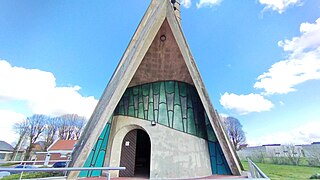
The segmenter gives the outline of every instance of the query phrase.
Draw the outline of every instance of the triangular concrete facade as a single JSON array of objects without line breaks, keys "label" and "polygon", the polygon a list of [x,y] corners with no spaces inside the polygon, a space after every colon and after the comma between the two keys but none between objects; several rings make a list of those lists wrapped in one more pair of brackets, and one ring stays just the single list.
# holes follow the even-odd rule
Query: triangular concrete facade
[{"label": "triangular concrete facade", "polygon": [[[116,108],[127,88],[141,84],[166,80],[172,80],[184,82],[193,85],[196,89],[201,101],[223,153],[232,174],[235,175],[240,175],[240,166],[238,161],[226,134],[225,134],[219,121],[219,117],[214,110],[203,82],[179,23],[176,17],[172,6],[169,0],[153,0],[145,14],[127,48],[119,64],[107,86],[97,106],[84,131],[74,150],[72,157],[72,161],[70,165],[74,167],[83,167],[98,139]],[[168,43],[167,47],[161,47],[161,42],[154,39],[160,39],[164,38]],[[68,178],[72,179],[78,176],[78,172],[70,172]],[[167,51],[167,53],[159,53],[159,48],[162,51]],[[162,33],[167,36],[161,37]],[[176,69],[180,70],[172,73]]]}]

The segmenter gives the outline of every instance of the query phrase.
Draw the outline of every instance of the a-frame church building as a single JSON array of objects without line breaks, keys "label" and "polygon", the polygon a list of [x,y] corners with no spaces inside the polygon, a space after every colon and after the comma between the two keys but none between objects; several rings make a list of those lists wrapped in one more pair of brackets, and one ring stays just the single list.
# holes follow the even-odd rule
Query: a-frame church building
[{"label": "a-frame church building", "polygon": [[[235,153],[220,123],[219,118],[213,107],[180,25],[179,4],[168,0],[152,0],[144,16],[139,25],[92,115],[80,139],[75,147],[70,165],[74,167],[126,167],[126,170],[112,172],[112,177],[124,177],[143,176],[152,179],[172,179],[205,177],[213,174],[230,175],[240,175],[241,169]],[[102,176],[102,171],[70,172],[68,178]]]}]

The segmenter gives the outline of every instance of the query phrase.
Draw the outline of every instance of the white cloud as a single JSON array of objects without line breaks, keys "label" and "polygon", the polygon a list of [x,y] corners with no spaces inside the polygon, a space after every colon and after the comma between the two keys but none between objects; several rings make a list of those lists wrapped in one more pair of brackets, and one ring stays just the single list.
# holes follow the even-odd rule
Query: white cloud
[{"label": "white cloud", "polygon": [[259,0],[260,4],[267,6],[264,8],[267,9],[271,9],[275,11],[276,11],[281,14],[282,13],[290,6],[297,5],[299,4],[300,0]]},{"label": "white cloud", "polygon": [[283,131],[279,132],[275,132],[270,134],[266,136],[260,137],[256,139],[252,139],[248,141],[249,146],[268,144],[275,144],[273,143],[282,144],[297,144],[295,145],[302,144],[309,144],[313,142],[318,142],[320,138],[320,133],[319,129],[320,125],[320,120],[316,120],[318,121],[311,121],[301,126],[290,131],[284,132]]},{"label": "white cloud", "polygon": [[17,137],[14,132],[12,128],[13,128],[12,125],[17,122],[21,121],[26,118],[24,115],[12,111],[6,110],[1,110],[0,108],[0,124],[1,122],[0,131],[0,135],[1,133],[0,139],[9,143],[12,144],[17,140]]},{"label": "white cloud", "polygon": [[196,4],[197,8],[208,7],[212,7],[218,5],[223,1],[221,0],[201,0],[197,3]]},{"label": "white cloud", "polygon": [[84,97],[79,93],[80,87],[79,86],[67,87],[57,87],[55,78],[52,73],[43,71],[36,69],[28,69],[20,67],[13,67],[6,61],[0,59],[0,101],[26,101],[33,114],[59,115],[70,113],[74,113],[89,118],[91,115],[97,102],[93,96],[88,97]]},{"label": "white cloud", "polygon": [[219,115],[221,118],[225,118],[230,117],[228,114],[220,113],[219,114]]},{"label": "white cloud", "polygon": [[191,4],[191,0],[181,0],[180,4],[186,8],[190,8],[192,3]]},{"label": "white cloud", "polygon": [[227,109],[234,110],[240,114],[244,115],[252,112],[256,112],[269,111],[274,105],[270,101],[266,99],[262,96],[258,94],[253,94],[253,93],[246,95],[239,95],[231,93],[230,94],[226,92],[222,95],[220,99],[220,103],[223,107]]},{"label": "white cloud", "polygon": [[278,43],[280,47],[282,47],[284,51],[290,52],[286,60],[280,61],[272,65],[269,70],[258,77],[258,82],[255,83],[254,87],[257,88],[264,89],[267,94],[284,94],[297,90],[293,87],[295,86],[309,80],[320,80],[320,17],[314,24],[306,23],[302,23],[300,27],[301,36],[292,38],[292,40],[285,40]]},{"label": "white cloud", "polygon": [[305,51],[309,51],[320,47],[320,18],[319,18],[314,22],[316,23],[302,23],[300,26],[301,37],[295,37],[290,40],[287,39],[283,41],[279,41],[278,44],[285,51],[291,52],[293,54],[290,56],[296,56],[300,53]]}]

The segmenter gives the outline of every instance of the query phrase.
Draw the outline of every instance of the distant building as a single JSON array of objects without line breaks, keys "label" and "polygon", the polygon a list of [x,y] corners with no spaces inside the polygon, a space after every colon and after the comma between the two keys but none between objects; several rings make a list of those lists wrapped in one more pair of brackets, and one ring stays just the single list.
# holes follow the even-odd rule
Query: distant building
[{"label": "distant building", "polygon": [[38,152],[37,155],[37,161],[46,161],[42,164],[47,165],[52,164],[57,161],[63,161],[68,160],[73,150],[75,143],[76,145],[77,140],[58,140],[53,143],[53,144],[49,146],[47,151],[45,152]]},{"label": "distant building", "polygon": [[4,141],[0,141],[0,161],[6,161],[10,160],[11,154],[13,153],[14,149],[11,145]]},{"label": "distant building", "polygon": [[253,158],[254,157],[260,156],[267,157],[287,157],[290,155],[298,155],[302,157],[307,157],[307,158],[311,157],[315,157],[315,156],[320,158],[320,143],[316,142],[314,142],[314,143],[306,145],[290,145],[272,144],[268,144],[260,146],[247,147],[240,150],[237,153],[240,159],[244,160],[249,157]]},{"label": "distant building", "polygon": [[320,142],[314,142],[308,145],[301,145],[302,148],[304,153],[305,157],[314,158],[318,158],[320,162]]}]

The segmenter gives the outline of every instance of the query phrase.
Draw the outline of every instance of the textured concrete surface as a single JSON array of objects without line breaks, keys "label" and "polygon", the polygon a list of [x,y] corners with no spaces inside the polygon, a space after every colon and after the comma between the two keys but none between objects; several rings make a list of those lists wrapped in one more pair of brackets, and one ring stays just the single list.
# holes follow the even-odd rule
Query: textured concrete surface
[{"label": "textured concrete surface", "polygon": [[[153,82],[169,80],[174,80],[188,83],[193,85],[193,82],[189,72],[183,58],[178,45],[173,35],[170,27],[166,19],[165,20],[156,36],[148,50],[144,58],[129,85],[129,86],[133,86]],[[161,42],[161,36],[165,36],[165,40]]]},{"label": "textured concrete surface", "polygon": [[[211,169],[207,143],[206,140],[175,130],[159,124],[155,126],[151,126],[150,121],[143,120],[131,117],[118,116],[114,118],[110,136],[110,141],[112,144],[110,160],[110,167],[115,166],[116,167],[120,165],[120,158],[121,146],[124,136],[130,131],[134,129],[141,129],[147,132],[151,140],[151,153],[150,174],[150,178],[156,179],[181,178],[187,178],[202,177],[211,175]],[[112,177],[118,177],[118,172],[112,172]]]}]

